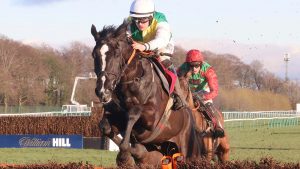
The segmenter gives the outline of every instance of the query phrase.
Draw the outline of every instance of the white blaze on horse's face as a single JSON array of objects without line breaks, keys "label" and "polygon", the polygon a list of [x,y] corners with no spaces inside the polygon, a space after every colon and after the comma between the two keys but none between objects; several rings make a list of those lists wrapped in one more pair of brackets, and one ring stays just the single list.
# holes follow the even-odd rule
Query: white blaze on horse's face
[{"label": "white blaze on horse's face", "polygon": [[[109,49],[107,45],[105,43],[100,49],[101,56],[102,62],[102,70],[101,70],[102,72],[105,71],[106,65],[106,53]],[[102,87],[100,91],[103,92],[104,92],[105,88],[104,90],[104,83],[106,79],[106,77],[104,76],[101,77],[102,83]]]}]

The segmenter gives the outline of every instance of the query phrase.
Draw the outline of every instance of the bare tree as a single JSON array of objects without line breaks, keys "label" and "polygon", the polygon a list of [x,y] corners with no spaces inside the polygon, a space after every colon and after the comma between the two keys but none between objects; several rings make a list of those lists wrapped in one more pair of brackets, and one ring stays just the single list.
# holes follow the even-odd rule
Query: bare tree
[{"label": "bare tree", "polygon": [[240,59],[232,55],[227,54],[221,55],[216,55],[212,53],[208,52],[205,52],[205,56],[207,56],[207,59],[208,63],[214,67],[217,73],[218,79],[220,86],[224,87],[225,88],[233,88],[236,84],[238,79],[238,75],[237,73],[242,62],[241,63]]},{"label": "bare tree", "polygon": [[0,38],[0,69],[1,73],[0,78],[1,78],[0,83],[0,93],[2,97],[3,104],[4,104],[6,108],[13,97],[17,95],[14,89],[15,83],[13,76],[11,72],[16,66],[16,60],[17,54],[16,50],[18,47],[17,43],[16,43],[11,40],[6,38],[2,38],[1,40]]},{"label": "bare tree", "polygon": [[288,97],[294,110],[296,109],[296,104],[300,102],[300,85],[295,82],[291,81],[289,81],[285,83],[284,87],[284,91],[283,93],[287,94]]},{"label": "bare tree", "polygon": [[187,51],[181,47],[179,46],[175,46],[173,57],[171,59],[175,67],[178,67],[185,62],[186,55]]},{"label": "bare tree", "polygon": [[252,69],[252,70],[250,74],[250,75],[253,80],[255,87],[257,90],[261,90],[263,83],[263,77],[265,73],[265,70],[263,69],[263,65],[260,61],[256,60],[255,60],[251,62],[250,66]]},{"label": "bare tree", "polygon": [[252,68],[249,65],[243,64],[237,69],[236,75],[237,73],[237,79],[239,87],[244,88],[252,88],[253,84],[253,79],[251,77]]},{"label": "bare tree", "polygon": [[[65,74],[65,78],[67,79],[67,83],[69,84],[70,88],[67,88],[66,91],[67,98],[70,98],[71,94],[71,90],[76,76],[88,76],[89,72],[94,72],[93,67],[94,69],[92,55],[91,57],[92,50],[91,48],[79,42],[73,42],[70,46],[69,48],[65,48],[63,51],[63,59],[67,67],[64,69],[67,74]],[[94,87],[91,87],[85,86],[87,87],[93,91],[94,91],[94,88],[95,83],[90,84]],[[83,93],[83,97],[81,100],[85,100],[85,102],[87,101],[84,97],[88,95],[84,94]],[[93,92],[90,93],[94,94]]]},{"label": "bare tree", "polygon": [[284,83],[283,80],[280,79],[276,77],[273,73],[267,72],[265,72],[264,77],[263,89],[269,91],[273,92],[274,93],[281,93],[283,90]]}]

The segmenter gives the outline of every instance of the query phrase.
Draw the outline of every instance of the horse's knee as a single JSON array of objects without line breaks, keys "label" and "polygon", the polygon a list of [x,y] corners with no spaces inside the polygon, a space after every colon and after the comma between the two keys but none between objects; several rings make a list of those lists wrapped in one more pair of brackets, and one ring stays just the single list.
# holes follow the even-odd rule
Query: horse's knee
[{"label": "horse's knee", "polygon": [[136,160],[136,163],[140,165],[152,165],[158,167],[160,163],[163,156],[159,151],[151,151],[149,152],[144,145],[140,144],[136,144],[132,147],[131,151],[132,155]]},{"label": "horse's knee", "polygon": [[225,152],[229,152],[230,148],[230,147],[227,136],[225,133],[225,137],[221,138],[220,143],[220,148]]},{"label": "horse's knee", "polygon": [[131,148],[131,153],[135,158],[140,159],[144,158],[145,154],[147,151],[146,147],[144,145],[140,144],[134,144]]},{"label": "horse's knee", "polygon": [[116,162],[118,166],[124,166],[125,168],[127,167],[131,167],[135,166],[135,162],[132,156],[131,157],[131,153],[129,152],[120,151],[117,156],[116,161]]},{"label": "horse's knee", "polygon": [[124,142],[124,138],[119,146],[120,151],[126,152],[130,152],[128,151],[129,149],[129,144],[125,144]]},{"label": "horse's knee", "polygon": [[229,156],[230,150],[229,144],[225,144],[227,145],[223,147],[222,157],[220,157],[220,161],[223,162],[228,161],[229,160]]}]

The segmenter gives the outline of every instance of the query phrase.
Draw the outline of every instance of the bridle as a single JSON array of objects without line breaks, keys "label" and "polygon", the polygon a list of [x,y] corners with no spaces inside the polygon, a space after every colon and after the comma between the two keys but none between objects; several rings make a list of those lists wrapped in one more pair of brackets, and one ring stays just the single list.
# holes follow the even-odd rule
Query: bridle
[{"label": "bridle", "polygon": [[[114,88],[115,90],[117,83],[118,85],[121,80],[121,79],[124,74],[124,73],[134,58],[136,54],[136,50],[134,48],[128,60],[126,61],[124,57],[123,56],[122,52],[121,51],[121,56],[120,56],[122,60],[121,59],[121,63],[122,61],[121,66],[122,64],[120,73],[116,73],[109,71],[100,71],[97,75],[98,78],[103,76],[110,77],[108,76],[110,75],[114,76],[114,79],[111,80],[115,80],[115,82],[113,86],[110,90],[112,90],[113,92]],[[107,78],[109,79],[111,78]]]},{"label": "bridle", "polygon": [[[125,72],[128,67],[132,62],[135,57],[137,52],[141,55],[143,56],[147,56],[154,55],[155,53],[151,51],[149,52],[144,52],[138,51],[135,49],[134,48],[130,56],[126,62],[125,57],[124,59],[123,55],[121,51],[121,56],[120,56],[122,60],[121,62],[122,67],[121,68],[120,74],[118,73],[111,72],[107,71],[100,71],[97,76],[97,77],[101,77],[104,76],[109,77],[109,75],[113,75],[115,78],[115,82],[113,86],[110,90],[112,90],[113,91],[120,82],[122,77],[123,77]],[[133,42],[133,39],[131,37],[127,37],[127,42],[130,46]],[[133,79],[135,80],[131,80],[126,82],[121,82],[124,84],[128,84],[133,82],[136,81],[137,78]]]}]

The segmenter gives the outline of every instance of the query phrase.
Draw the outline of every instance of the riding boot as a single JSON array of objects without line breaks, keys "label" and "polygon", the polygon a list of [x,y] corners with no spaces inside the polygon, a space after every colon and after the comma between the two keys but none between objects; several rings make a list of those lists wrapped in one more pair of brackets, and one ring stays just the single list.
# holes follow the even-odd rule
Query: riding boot
[{"label": "riding boot", "polygon": [[222,124],[221,123],[221,115],[218,111],[213,105],[211,102],[209,102],[205,104],[206,112],[211,119],[211,120],[213,123],[213,132],[215,137],[224,137],[224,129]]},{"label": "riding boot", "polygon": [[[183,91],[181,88],[178,77],[176,79],[176,80],[174,88],[175,88],[175,91],[173,95],[174,95],[174,109],[177,110],[183,107],[186,107],[188,105],[185,99]],[[172,72],[173,72],[177,77],[177,73],[173,64],[170,60],[167,59],[161,62],[168,70]]]}]

